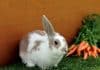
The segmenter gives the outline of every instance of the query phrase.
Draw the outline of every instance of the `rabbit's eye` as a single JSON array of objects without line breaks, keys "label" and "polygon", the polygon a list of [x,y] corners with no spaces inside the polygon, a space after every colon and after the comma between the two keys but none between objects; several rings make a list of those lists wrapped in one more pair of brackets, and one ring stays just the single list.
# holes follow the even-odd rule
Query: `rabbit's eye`
[{"label": "rabbit's eye", "polygon": [[58,45],[58,42],[56,41],[54,41],[55,45]]},{"label": "rabbit's eye", "polygon": [[56,48],[59,48],[60,46],[60,41],[58,39],[54,41],[54,44]]}]

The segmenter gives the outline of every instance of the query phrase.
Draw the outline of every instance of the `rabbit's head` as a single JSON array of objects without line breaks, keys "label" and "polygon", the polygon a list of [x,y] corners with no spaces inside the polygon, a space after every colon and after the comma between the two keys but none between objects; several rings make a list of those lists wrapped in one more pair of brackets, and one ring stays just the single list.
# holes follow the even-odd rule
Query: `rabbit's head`
[{"label": "rabbit's head", "polygon": [[65,54],[67,52],[68,48],[67,42],[66,41],[64,37],[55,31],[53,26],[50,21],[49,21],[45,15],[43,15],[42,20],[43,25],[44,29],[47,34],[49,42],[49,47],[54,53],[58,53]]}]

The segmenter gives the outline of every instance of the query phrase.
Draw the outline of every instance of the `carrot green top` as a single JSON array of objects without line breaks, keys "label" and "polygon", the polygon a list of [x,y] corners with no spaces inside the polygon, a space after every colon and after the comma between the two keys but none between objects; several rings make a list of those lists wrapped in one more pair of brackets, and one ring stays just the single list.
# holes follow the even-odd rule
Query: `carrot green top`
[{"label": "carrot green top", "polygon": [[98,44],[100,40],[100,16],[97,14],[89,14],[89,15],[84,17],[82,21],[82,25],[78,34],[74,40],[74,43],[77,44],[78,44],[82,41],[86,41],[91,45],[98,45]]}]

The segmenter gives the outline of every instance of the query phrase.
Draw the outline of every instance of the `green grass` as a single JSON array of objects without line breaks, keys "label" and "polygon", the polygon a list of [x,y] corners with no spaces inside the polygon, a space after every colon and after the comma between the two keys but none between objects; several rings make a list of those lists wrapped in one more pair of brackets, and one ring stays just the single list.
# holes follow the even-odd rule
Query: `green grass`
[{"label": "green grass", "polygon": [[[51,70],[100,70],[100,57],[99,57],[95,59],[91,57],[90,56],[87,60],[83,60],[82,57],[71,56],[73,57],[68,57],[63,59],[59,64],[57,68],[53,68],[55,67],[48,69]],[[42,70],[37,67],[33,68],[29,68],[25,67],[25,65],[20,62],[18,62],[18,63],[6,66],[7,67],[0,68],[0,70]]]}]

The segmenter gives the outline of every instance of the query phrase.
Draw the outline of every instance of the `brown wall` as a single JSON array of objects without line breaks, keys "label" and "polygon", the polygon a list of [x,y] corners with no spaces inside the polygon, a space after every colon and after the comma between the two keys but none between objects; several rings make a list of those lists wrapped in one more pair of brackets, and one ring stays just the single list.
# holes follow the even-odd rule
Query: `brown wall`
[{"label": "brown wall", "polygon": [[29,31],[31,31],[37,29],[42,29],[41,20],[41,16],[44,14],[49,18],[55,27],[56,31],[60,32],[62,34],[66,37],[67,41],[70,42],[75,34],[78,28],[80,27],[81,23],[82,17],[88,14],[89,13],[94,13],[92,12],[100,13],[100,0],[0,0],[0,65],[3,64],[9,63],[12,59],[15,59],[16,52],[18,48],[18,43],[21,37]]}]

